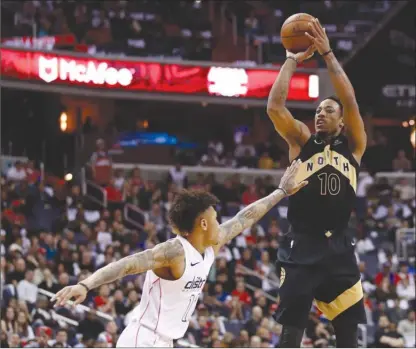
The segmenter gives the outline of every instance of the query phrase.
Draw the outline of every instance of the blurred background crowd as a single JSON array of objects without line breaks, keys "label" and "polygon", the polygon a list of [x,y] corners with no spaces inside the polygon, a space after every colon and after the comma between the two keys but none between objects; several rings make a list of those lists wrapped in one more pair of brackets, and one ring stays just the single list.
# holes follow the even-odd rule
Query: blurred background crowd
[{"label": "blurred background crowd", "polygon": [[[205,188],[221,199],[217,208],[222,223],[243,207],[272,192],[288,164],[287,144],[275,133],[263,107],[100,98],[62,93],[62,90],[43,92],[26,86],[25,90],[2,88],[1,209],[0,255],[1,347],[114,347],[122,330],[131,319],[131,311],[139,303],[145,275],[131,276],[91,292],[83,306],[53,308],[49,297],[65,286],[77,283],[104,265],[173,237],[166,216],[178,188]],[[407,1],[2,1],[1,30],[2,47],[62,51],[88,55],[88,57],[144,57],[164,62],[170,59],[237,63],[252,66],[260,64],[281,65],[285,54],[279,36],[280,26],[291,13],[307,12],[319,17],[330,37],[336,56],[345,64],[356,90],[369,140],[357,188],[357,203],[349,224],[350,233],[356,237],[356,253],[365,295],[367,325],[360,326],[360,347],[415,347],[415,149],[414,90],[407,90],[409,73],[406,74],[399,64],[408,67],[407,47],[414,47],[403,27],[389,27],[408,23]],[[287,232],[287,200],[282,201],[257,224],[223,248],[211,271],[185,339],[176,343],[178,347],[274,347],[278,345],[282,327],[272,318],[279,302],[279,266],[275,263],[282,235]],[[302,344],[305,347],[333,347],[336,343],[330,322],[313,306]],[[388,49],[400,59],[386,69],[371,45],[381,38],[384,46],[390,37],[394,45]],[[314,106],[290,109],[311,127]],[[363,68],[359,63],[370,57],[378,74],[374,81],[380,81],[376,94],[368,65]],[[314,69],[323,65],[318,59],[308,62],[307,68]],[[385,73],[389,80],[376,80]]]}]

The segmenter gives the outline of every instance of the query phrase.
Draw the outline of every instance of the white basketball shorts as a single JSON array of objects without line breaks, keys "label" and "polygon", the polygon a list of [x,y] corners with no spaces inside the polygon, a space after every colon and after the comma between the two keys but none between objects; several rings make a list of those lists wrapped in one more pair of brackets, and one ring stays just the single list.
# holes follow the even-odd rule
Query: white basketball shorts
[{"label": "white basketball shorts", "polygon": [[136,347],[173,347],[173,340],[162,337],[158,334],[146,327],[140,325],[138,320],[134,318],[128,325],[121,334],[117,342],[116,348],[117,347],[131,348]]}]

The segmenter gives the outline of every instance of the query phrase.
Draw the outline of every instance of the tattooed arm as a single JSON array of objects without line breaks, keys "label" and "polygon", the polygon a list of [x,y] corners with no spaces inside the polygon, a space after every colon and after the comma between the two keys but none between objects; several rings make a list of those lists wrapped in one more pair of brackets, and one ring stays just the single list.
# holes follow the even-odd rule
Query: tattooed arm
[{"label": "tattooed arm", "polygon": [[290,85],[290,81],[297,65],[296,59],[287,59],[281,68],[279,73],[273,85],[269,94],[267,106],[267,113],[272,122],[276,130],[286,141],[290,147],[290,158],[292,159],[297,156],[300,149],[299,146],[303,146],[310,137],[310,132],[307,126],[303,123],[295,119],[285,105]]},{"label": "tattooed arm", "polygon": [[129,275],[142,273],[151,270],[169,266],[184,259],[185,253],[182,245],[178,239],[172,239],[157,245],[153,249],[149,249],[126,257],[111,263],[95,272],[90,276],[77,285],[66,287],[57,293],[52,300],[57,299],[56,305],[63,305],[72,298],[75,298],[75,303],[79,304],[86,298],[87,291],[98,287]]},{"label": "tattooed arm", "polygon": [[287,169],[280,182],[279,188],[269,195],[249,205],[242,210],[234,217],[225,223],[220,225],[220,243],[215,248],[216,255],[223,245],[226,244],[243,231],[257,222],[274,206],[287,195],[292,195],[309,183],[305,181],[299,183],[296,178],[298,172],[302,163],[298,160],[293,162],[289,168]]},{"label": "tattooed arm", "polygon": [[231,219],[225,223],[220,225],[220,247],[225,244],[226,244],[243,231],[248,228],[249,228],[258,221],[274,206],[281,200],[285,197],[285,193],[281,190],[278,189],[269,195],[249,205],[239,212]]},{"label": "tattooed arm", "polygon": [[351,149],[359,163],[366,147],[367,138],[362,117],[361,117],[358,105],[355,97],[355,93],[352,84],[334,54],[332,52],[323,57],[327,65],[329,74],[337,96],[338,96],[342,103],[344,108],[343,117],[347,136],[352,149]]},{"label": "tattooed arm", "polygon": [[330,48],[329,40],[324,29],[320,24],[317,18],[309,25],[314,35],[306,34],[313,42],[319,52],[323,57],[327,65],[328,71],[337,96],[341,100],[344,109],[343,116],[344,123],[346,127],[346,134],[349,140],[349,143],[352,148],[351,150],[358,161],[360,161],[366,147],[367,139],[363,122],[355,96],[354,89],[348,77]]}]

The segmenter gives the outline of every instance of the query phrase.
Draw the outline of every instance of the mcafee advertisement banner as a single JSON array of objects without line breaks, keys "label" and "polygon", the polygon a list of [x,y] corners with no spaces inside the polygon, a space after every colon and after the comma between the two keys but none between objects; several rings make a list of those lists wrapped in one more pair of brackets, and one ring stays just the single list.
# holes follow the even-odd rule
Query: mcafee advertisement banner
[{"label": "mcafee advertisement banner", "polygon": [[[98,58],[73,54],[63,54],[55,52],[49,52],[29,51],[5,48],[1,48],[1,70],[2,78],[64,86],[123,91],[206,96],[211,96],[246,99],[266,99],[278,73],[276,70],[230,66],[200,65],[194,65],[144,60],[123,60]],[[315,102],[319,96],[319,76],[311,73],[295,73],[292,79],[287,100],[305,102]]]}]

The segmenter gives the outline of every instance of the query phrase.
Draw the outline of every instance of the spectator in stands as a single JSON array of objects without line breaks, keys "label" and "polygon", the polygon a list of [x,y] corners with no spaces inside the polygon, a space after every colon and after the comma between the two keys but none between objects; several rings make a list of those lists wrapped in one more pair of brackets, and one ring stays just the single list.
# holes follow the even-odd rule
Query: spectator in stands
[{"label": "spectator in stands", "polygon": [[409,171],[412,169],[410,160],[406,157],[406,154],[404,150],[399,150],[397,154],[396,158],[393,159],[393,163],[392,166],[394,171]]},{"label": "spectator in stands", "polygon": [[261,308],[262,307],[257,306],[253,307],[251,318],[246,322],[245,328],[247,331],[250,337],[255,335],[257,333],[257,329],[260,325],[261,321],[263,317],[263,312]]},{"label": "spectator in stands", "polygon": [[33,282],[33,280],[34,274],[32,270],[26,270],[24,279],[18,283],[17,288],[18,298],[27,302],[31,305],[33,306],[35,303],[37,298],[38,288]]},{"label": "spectator in stands", "polygon": [[[115,170],[114,173],[113,178],[114,182],[114,186],[117,190],[121,192],[123,191],[125,182],[126,182],[123,170],[119,169]],[[142,183],[138,182],[140,183],[136,184],[134,184],[138,186]],[[134,176],[134,173],[136,169],[132,171]]]},{"label": "spectator in stands", "polygon": [[408,311],[408,313],[407,318],[404,319],[399,322],[397,330],[398,333],[404,337],[406,347],[411,348],[415,348],[416,326],[415,315],[415,311],[416,310],[412,309]]},{"label": "spectator in stands", "polygon": [[31,340],[35,338],[33,329],[30,325],[30,321],[29,314],[22,310],[18,312],[17,317],[17,325],[16,332],[19,336],[22,341],[22,342],[26,343]]},{"label": "spectator in stands", "polygon": [[375,280],[375,284],[379,286],[382,282],[382,281],[386,279],[394,286],[400,281],[400,277],[396,273],[391,270],[391,264],[387,262],[385,263],[384,263],[382,271],[381,271],[376,275]]},{"label": "spectator in stands", "polygon": [[168,181],[168,183],[172,183],[175,184],[178,189],[185,188],[189,187],[188,186],[188,179],[186,171],[183,169],[181,164],[177,163],[176,165],[169,170]]},{"label": "spectator in stands", "polygon": [[220,158],[223,156],[224,151],[224,147],[223,143],[219,140],[218,139],[216,140],[212,140],[208,142],[208,149],[212,149],[214,150],[217,157]]},{"label": "spectator in stands", "polygon": [[259,22],[257,18],[255,16],[254,11],[251,11],[250,16],[246,18],[244,23],[245,25],[245,34],[249,41],[252,41],[254,36],[258,33],[259,27]]},{"label": "spectator in stands", "polygon": [[1,332],[7,334],[8,336],[15,332],[17,327],[17,323],[16,320],[17,316],[14,308],[12,307],[8,307],[5,313],[5,317],[1,320]]},{"label": "spectator in stands", "polygon": [[397,298],[397,294],[396,294],[394,285],[388,277],[384,277],[381,282],[381,283],[377,285],[377,287],[375,291],[375,297],[378,303],[386,302],[389,300],[393,300]]},{"label": "spectator in stands", "polygon": [[396,183],[395,189],[399,192],[399,196],[402,201],[409,201],[414,199],[416,195],[415,187],[410,185],[409,180],[405,179],[401,179],[397,185]]},{"label": "spectator in stands", "polygon": [[264,152],[260,158],[258,162],[258,168],[267,170],[275,168],[274,167],[274,162],[267,152]]},{"label": "spectator in stands", "polygon": [[64,329],[59,329],[56,334],[56,339],[54,340],[50,340],[48,343],[49,346],[53,347],[66,348],[70,347],[68,344],[68,334],[66,330]]},{"label": "spectator in stands", "polygon": [[377,348],[399,348],[404,346],[404,340],[402,335],[397,332],[395,324],[390,322],[386,315],[382,315],[379,319],[378,328],[375,335],[375,339],[374,346]]},{"label": "spectator in stands", "polygon": [[98,340],[106,344],[108,348],[113,348],[117,342],[118,337],[117,332],[117,326],[115,322],[114,321],[110,321],[106,324],[105,331],[101,333],[98,337]]},{"label": "spectator in stands", "polygon": [[398,283],[397,288],[397,294],[400,299],[402,299],[406,300],[410,302],[415,300],[415,284],[413,276],[412,277],[406,278],[401,279]]},{"label": "spectator in stands", "polygon": [[21,342],[22,344],[21,338],[18,333],[14,333],[9,336],[8,345],[11,348],[21,348],[22,346]]},{"label": "spectator in stands", "polygon": [[237,145],[235,149],[234,156],[238,159],[246,155],[247,153],[249,157],[254,157],[256,156],[256,152],[255,148],[250,142],[249,137],[248,135],[244,135],[240,144]]},{"label": "spectator in stands", "polygon": [[94,180],[97,183],[104,186],[108,184],[112,175],[112,162],[111,157],[106,149],[104,140],[99,138],[96,142],[96,151],[92,154],[90,162]]},{"label": "spectator in stands", "polygon": [[241,200],[243,204],[244,205],[248,205],[258,200],[259,199],[259,195],[258,195],[256,186],[253,184],[249,186],[248,186],[247,190],[242,194],[242,196]]},{"label": "spectator in stands", "polygon": [[221,165],[216,149],[212,148],[208,148],[207,153],[202,156],[199,164],[203,166],[216,167]]},{"label": "spectator in stands", "polygon": [[249,168],[256,168],[257,166],[257,162],[255,157],[251,155],[251,151],[247,148],[246,148],[243,155],[237,159],[237,161],[238,167]]},{"label": "spectator in stands", "polygon": [[228,168],[233,168],[237,167],[237,162],[232,152],[227,152],[223,159],[220,160],[221,167],[222,166]]},{"label": "spectator in stands", "polygon": [[123,200],[123,196],[122,191],[117,188],[115,184],[115,180],[111,178],[112,179],[109,179],[108,185],[105,186],[105,190],[107,194],[107,200],[110,202],[120,202]]},{"label": "spectator in stands", "polygon": [[13,167],[12,165],[7,172],[7,178],[8,180],[17,182],[25,180],[27,178],[27,174],[25,169],[21,161],[16,161]]}]

